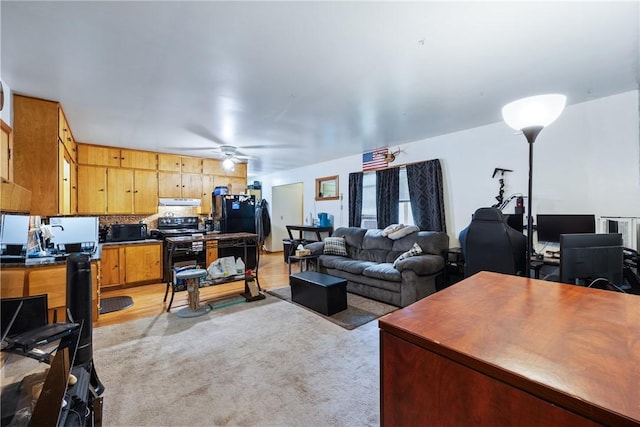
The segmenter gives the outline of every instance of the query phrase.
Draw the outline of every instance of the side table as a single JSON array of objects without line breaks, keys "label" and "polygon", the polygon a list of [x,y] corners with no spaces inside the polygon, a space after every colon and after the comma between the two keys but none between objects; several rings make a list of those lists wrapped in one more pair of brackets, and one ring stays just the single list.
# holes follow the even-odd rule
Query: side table
[{"label": "side table", "polygon": [[318,255],[312,255],[300,256],[290,255],[288,264],[289,270],[289,275],[291,275],[291,265],[292,261],[298,261],[300,266],[300,272],[306,271],[310,271],[309,268],[309,261],[312,261],[313,270],[317,271]]},{"label": "side table", "polygon": [[176,279],[184,279],[187,285],[188,301],[188,306],[183,308],[176,312],[176,316],[185,318],[188,317],[195,317],[203,315],[210,311],[211,307],[207,305],[200,305],[199,293],[200,295],[199,285],[200,279],[207,275],[207,271],[204,269],[189,269],[176,273]]}]

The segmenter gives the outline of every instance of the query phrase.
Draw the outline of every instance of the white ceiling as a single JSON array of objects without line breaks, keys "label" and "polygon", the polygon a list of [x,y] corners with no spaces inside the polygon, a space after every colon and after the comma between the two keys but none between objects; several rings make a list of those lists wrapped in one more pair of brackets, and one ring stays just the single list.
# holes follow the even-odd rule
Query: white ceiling
[{"label": "white ceiling", "polygon": [[499,121],[501,106],[512,100],[537,93],[561,92],[571,104],[639,88],[639,2],[283,2],[71,1],[39,2],[1,1],[1,76],[14,92],[61,101],[77,141],[216,158],[219,144],[235,145],[248,157],[251,177],[360,153],[368,149],[396,145]]}]

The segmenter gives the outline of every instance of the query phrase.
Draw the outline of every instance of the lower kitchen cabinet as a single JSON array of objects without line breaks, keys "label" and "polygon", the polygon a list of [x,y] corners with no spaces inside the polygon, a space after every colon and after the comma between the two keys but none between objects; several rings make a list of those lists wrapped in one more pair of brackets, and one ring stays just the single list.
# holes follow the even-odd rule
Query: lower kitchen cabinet
[{"label": "lower kitchen cabinet", "polygon": [[140,284],[146,282],[162,282],[162,242],[158,242],[149,243],[141,243],[103,246],[101,254],[102,284],[102,288],[135,284]]},{"label": "lower kitchen cabinet", "polygon": [[[49,265],[25,267],[3,267],[1,273],[1,294],[3,298],[29,296],[47,294],[47,301],[49,312],[49,322],[54,321],[54,313],[58,322],[66,321],[67,277],[67,263],[59,263]],[[92,294],[92,315],[94,321],[98,320],[100,287],[97,262],[91,262]]]}]

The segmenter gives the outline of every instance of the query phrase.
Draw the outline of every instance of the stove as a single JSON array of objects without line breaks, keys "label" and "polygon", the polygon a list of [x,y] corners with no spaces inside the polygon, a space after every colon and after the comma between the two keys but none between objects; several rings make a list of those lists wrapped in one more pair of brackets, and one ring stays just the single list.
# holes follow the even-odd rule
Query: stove
[{"label": "stove", "polygon": [[191,235],[199,232],[199,217],[162,217],[158,219],[158,229],[153,231],[154,237],[163,240],[168,237]]},{"label": "stove", "polygon": [[195,263],[201,267],[206,269],[206,252],[203,242],[194,242],[191,248],[173,254],[170,259],[166,243],[165,239],[171,237],[188,236],[204,232],[199,229],[199,217],[162,217],[158,219],[158,229],[152,232],[154,238],[165,241],[163,246],[164,270],[164,279],[168,284],[172,279],[172,269],[179,265]]}]

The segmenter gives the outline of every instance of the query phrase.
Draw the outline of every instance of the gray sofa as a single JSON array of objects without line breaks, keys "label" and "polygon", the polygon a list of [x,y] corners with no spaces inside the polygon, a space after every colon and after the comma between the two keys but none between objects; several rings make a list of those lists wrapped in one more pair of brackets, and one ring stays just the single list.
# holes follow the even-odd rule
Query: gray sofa
[{"label": "gray sofa", "polygon": [[[382,230],[365,229],[353,227],[342,227],[335,230],[332,236],[345,238],[348,257],[324,254],[324,242],[314,242],[304,246],[314,255],[319,255],[318,267],[320,272],[347,279],[347,291],[397,306],[404,307],[436,292],[436,280],[442,280],[445,266],[443,255],[449,244],[449,239],[446,233],[439,232],[419,231],[396,240],[383,236]],[[411,249],[416,241],[421,248],[422,254],[404,259],[398,262],[395,269],[393,266],[394,261],[403,253]]]}]

